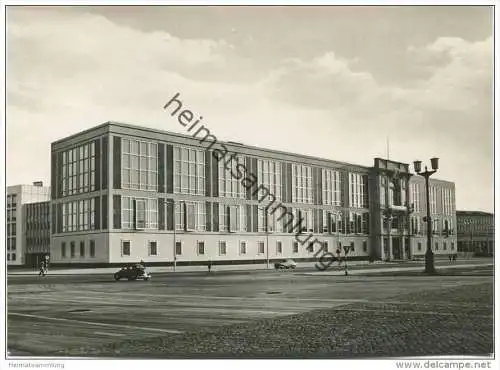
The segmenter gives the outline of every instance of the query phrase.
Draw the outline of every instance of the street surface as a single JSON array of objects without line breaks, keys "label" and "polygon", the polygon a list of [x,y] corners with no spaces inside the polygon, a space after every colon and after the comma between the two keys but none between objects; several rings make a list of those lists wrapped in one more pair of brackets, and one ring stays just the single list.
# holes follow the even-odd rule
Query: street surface
[{"label": "street surface", "polygon": [[[445,276],[405,276],[312,274],[305,271],[264,271],[213,273],[155,274],[152,281],[114,281],[112,276],[99,274],[50,276],[45,277],[8,275],[8,347],[12,355],[57,356],[83,356],[100,355],[162,357],[216,356],[273,357],[292,356],[332,357],[374,355],[422,354],[422,349],[433,352],[437,347],[444,354],[488,354],[492,352],[493,319],[492,268],[483,266],[472,269],[455,268],[453,273]],[[324,332],[315,349],[290,346],[274,348],[272,343],[267,349],[251,344],[241,330],[251,330],[254,337],[288,336],[315,315],[328,315],[321,328],[333,327]],[[432,335],[436,343],[447,343],[446,347],[409,343],[395,349],[380,342],[387,333],[402,323],[409,324],[414,318],[418,321],[424,337],[438,324],[453,320],[447,327],[454,329],[453,334],[442,330]],[[373,353],[356,345],[338,352],[340,344],[335,338],[341,333],[335,330],[348,321],[352,324],[346,332],[356,329],[361,334],[369,328],[362,322],[368,318],[377,321],[378,329],[372,334],[378,337],[369,349],[382,348]],[[220,349],[216,344],[226,341],[220,339],[209,345],[199,343],[201,334],[209,336],[238,327],[238,334]],[[288,340],[297,345],[305,328]],[[269,331],[268,325],[288,328],[284,334],[275,328]],[[260,335],[254,331],[262,325],[266,326]],[[309,328],[321,323],[314,319]],[[352,315],[341,322],[342,315]],[[399,328],[399,336],[407,335]],[[407,295],[418,294],[416,299]]]}]

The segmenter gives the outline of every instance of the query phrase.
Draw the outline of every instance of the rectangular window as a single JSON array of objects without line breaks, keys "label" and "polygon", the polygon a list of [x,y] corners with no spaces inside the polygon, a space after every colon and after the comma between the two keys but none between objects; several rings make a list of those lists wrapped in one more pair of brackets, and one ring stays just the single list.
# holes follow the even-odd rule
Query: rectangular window
[{"label": "rectangular window", "polygon": [[75,148],[63,152],[62,155],[63,160],[62,167],[62,192],[64,196],[94,191],[96,187],[95,180],[95,144],[92,140],[92,142],[81,145]]},{"label": "rectangular window", "polygon": [[295,254],[297,254],[299,249],[299,246],[298,242],[294,241],[292,247],[292,252]]},{"label": "rectangular window", "polygon": [[453,241],[451,244],[451,250],[454,251],[455,247]]},{"label": "rectangular window", "polygon": [[90,256],[91,257],[95,257],[95,242],[94,240],[90,240],[89,252]]},{"label": "rectangular window", "polygon": [[175,245],[176,249],[176,255],[182,255],[182,242],[180,241],[176,241]]},{"label": "rectangular window", "polygon": [[146,211],[146,200],[142,199],[136,199],[134,200],[135,204],[135,228],[139,230],[145,229],[146,227],[147,220]]},{"label": "rectangular window", "polygon": [[149,248],[148,246],[149,252],[149,256],[157,256],[158,251],[157,250],[157,241],[149,241]]},{"label": "rectangular window", "polygon": [[421,251],[422,247],[422,243],[420,242],[418,242],[418,248],[417,246],[418,251]]},{"label": "rectangular window", "polygon": [[276,244],[276,253],[277,255],[281,255],[282,253],[282,243],[281,241],[277,241]]},{"label": "rectangular window", "polygon": [[447,243],[445,242],[443,242],[443,250],[445,250],[446,252],[447,248]]},{"label": "rectangular window", "polygon": [[240,255],[245,255],[247,252],[247,246],[246,241],[241,241],[240,244]]},{"label": "rectangular window", "polygon": [[293,164],[292,167],[292,203],[302,203],[311,204],[313,203],[312,192],[312,168],[308,166]]},{"label": "rectangular window", "polygon": [[264,254],[265,252],[265,247],[264,242],[260,241],[258,243],[258,254]]},{"label": "rectangular window", "polygon": [[237,174],[241,171],[237,168],[238,164],[244,164],[244,159],[236,156],[232,153],[227,153],[225,158],[231,158],[231,162],[223,161],[218,161],[219,187],[219,196],[222,197],[236,198],[245,199],[245,188],[241,182],[241,178],[239,181],[233,174]]},{"label": "rectangular window", "polygon": [[182,147],[174,147],[174,192],[179,193],[205,196],[205,151],[191,148]]},{"label": "rectangular window", "polygon": [[76,242],[72,241],[70,243],[70,257],[73,258],[74,258],[76,253],[75,248],[76,250],[75,243]]},{"label": "rectangular window", "polygon": [[262,160],[258,159],[257,162],[257,175],[259,187],[258,199],[267,200],[270,195],[274,196],[276,200],[281,200],[282,192],[283,191],[282,186],[281,162],[268,160]]},{"label": "rectangular window", "polygon": [[12,261],[16,261],[16,253],[12,253]]},{"label": "rectangular window", "polygon": [[329,246],[329,245],[328,241],[323,241],[322,245],[323,249],[323,253],[324,253],[328,252]]},{"label": "rectangular window", "polygon": [[439,243],[437,242],[435,242],[435,249],[436,251],[439,250]]},{"label": "rectangular window", "polygon": [[85,243],[84,241],[80,241],[80,256],[83,257],[85,256]]},{"label": "rectangular window", "polygon": [[204,201],[198,202],[194,202],[180,201],[175,203],[175,226],[177,230],[194,231],[206,231],[206,205]]},{"label": "rectangular window", "polygon": [[322,197],[324,205],[330,205],[341,206],[341,175],[339,171],[335,170],[330,170],[322,169],[322,189],[323,197]]},{"label": "rectangular window", "polygon": [[368,190],[367,187],[367,175],[358,174],[354,173],[349,173],[349,206],[355,208],[368,208],[367,199]]},{"label": "rectangular window", "polygon": [[313,242],[309,242],[308,245],[307,250],[309,253],[313,253],[314,251],[314,244]]},{"label": "rectangular window", "polygon": [[197,251],[198,255],[204,255],[205,253],[205,248],[204,241],[198,241],[197,244]]},{"label": "rectangular window", "polygon": [[122,188],[130,189],[156,191],[158,187],[157,181],[158,179],[158,169],[157,165],[158,157],[157,144],[152,142],[147,142],[132,139],[122,138],[122,152],[121,163],[122,161],[121,176]]},{"label": "rectangular window", "polygon": [[65,258],[66,256],[66,244],[67,243],[63,242],[61,244],[61,258]]},{"label": "rectangular window", "polygon": [[365,254],[368,250],[367,241],[363,241],[363,252],[365,252]]},{"label": "rectangular window", "polygon": [[219,241],[219,255],[226,255],[226,241]]},{"label": "rectangular window", "polygon": [[131,246],[130,241],[124,240],[122,240],[121,248],[122,256],[130,256],[131,250]]}]

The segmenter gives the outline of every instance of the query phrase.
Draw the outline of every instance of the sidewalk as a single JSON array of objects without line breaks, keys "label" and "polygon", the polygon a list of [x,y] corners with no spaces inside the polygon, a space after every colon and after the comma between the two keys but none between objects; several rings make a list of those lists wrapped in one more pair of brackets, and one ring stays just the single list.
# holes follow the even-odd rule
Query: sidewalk
[{"label": "sidewalk", "polygon": [[[349,269],[349,274],[372,273],[379,272],[402,271],[418,271],[423,269],[423,261],[387,262],[377,261],[371,264],[366,261],[349,261],[348,265]],[[49,269],[48,275],[52,276],[67,275],[85,275],[112,274],[118,270],[117,266],[116,267],[102,268]],[[264,262],[263,264],[240,265],[220,265],[212,266],[212,273],[233,271],[238,272],[263,271],[274,271],[274,266],[270,262],[269,269]],[[207,272],[207,266],[176,266],[175,272],[173,266],[160,266],[146,267],[152,273],[180,273]],[[297,268],[296,272],[302,272],[299,270],[314,269],[315,271],[311,272],[303,271],[305,274],[340,275],[344,274],[343,264],[340,266],[336,264],[332,265],[333,270],[329,269],[325,271],[317,271],[315,267],[316,262],[303,262],[297,264]],[[493,265],[495,261],[487,262],[479,260],[474,263],[469,263],[470,261],[461,261],[451,266],[447,261],[436,261],[437,268],[450,268],[482,266],[486,266]],[[27,269],[25,270],[15,270],[6,272],[8,276],[35,276],[39,274],[38,270]],[[350,273],[353,269],[356,273]]]},{"label": "sidewalk", "polygon": [[[395,266],[391,268],[383,267],[384,268],[362,269],[358,269],[348,270],[348,275],[362,275],[383,273],[404,271],[413,272],[423,271],[424,266],[420,265],[421,266],[417,266],[399,267]],[[438,270],[464,268],[464,269],[478,267],[483,267],[492,266],[495,264],[492,262],[490,263],[462,264],[450,265],[442,265],[436,264],[436,269]],[[327,276],[338,276],[345,275],[345,270],[339,268],[335,271],[330,271],[305,272],[304,275],[314,276],[318,275]]]}]

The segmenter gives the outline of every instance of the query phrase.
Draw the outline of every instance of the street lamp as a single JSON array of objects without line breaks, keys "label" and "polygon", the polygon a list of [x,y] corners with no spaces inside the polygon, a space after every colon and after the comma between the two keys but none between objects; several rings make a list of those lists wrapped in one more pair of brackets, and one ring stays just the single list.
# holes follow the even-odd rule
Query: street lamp
[{"label": "street lamp", "polygon": [[422,171],[422,161],[414,161],[414,169],[417,174],[425,178],[426,194],[427,216],[426,215],[427,229],[427,248],[425,256],[425,273],[432,274],[436,272],[434,265],[434,255],[432,251],[432,222],[430,214],[430,197],[429,180],[430,176],[437,172],[438,168],[438,158],[431,158],[431,164],[432,170],[428,170],[427,166],[425,166],[425,170]]}]

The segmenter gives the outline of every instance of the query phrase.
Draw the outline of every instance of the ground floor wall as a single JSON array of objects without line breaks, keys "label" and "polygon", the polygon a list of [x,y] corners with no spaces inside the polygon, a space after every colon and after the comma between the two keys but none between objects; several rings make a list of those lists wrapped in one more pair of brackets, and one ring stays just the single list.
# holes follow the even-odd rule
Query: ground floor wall
[{"label": "ground floor wall", "polygon": [[[209,261],[214,264],[264,263],[291,258],[297,261],[316,261],[322,255],[321,246],[325,245],[328,251],[337,257],[337,250],[341,251],[341,256],[346,255],[343,246],[349,246],[348,259],[368,259],[370,254],[370,238],[366,236],[311,235],[303,233],[297,237],[293,234],[235,233],[164,232],[135,231],[137,232],[115,232],[83,234],[54,235],[51,240],[51,265],[112,265],[137,263],[141,260],[150,265],[169,265],[174,263],[181,264],[205,264]],[[91,239],[95,245],[95,252],[93,257],[88,249]],[[84,254],[80,254],[80,244],[84,245]],[[64,243],[66,252],[64,257],[61,249]],[[74,248],[73,255],[70,247],[73,242]]]}]

